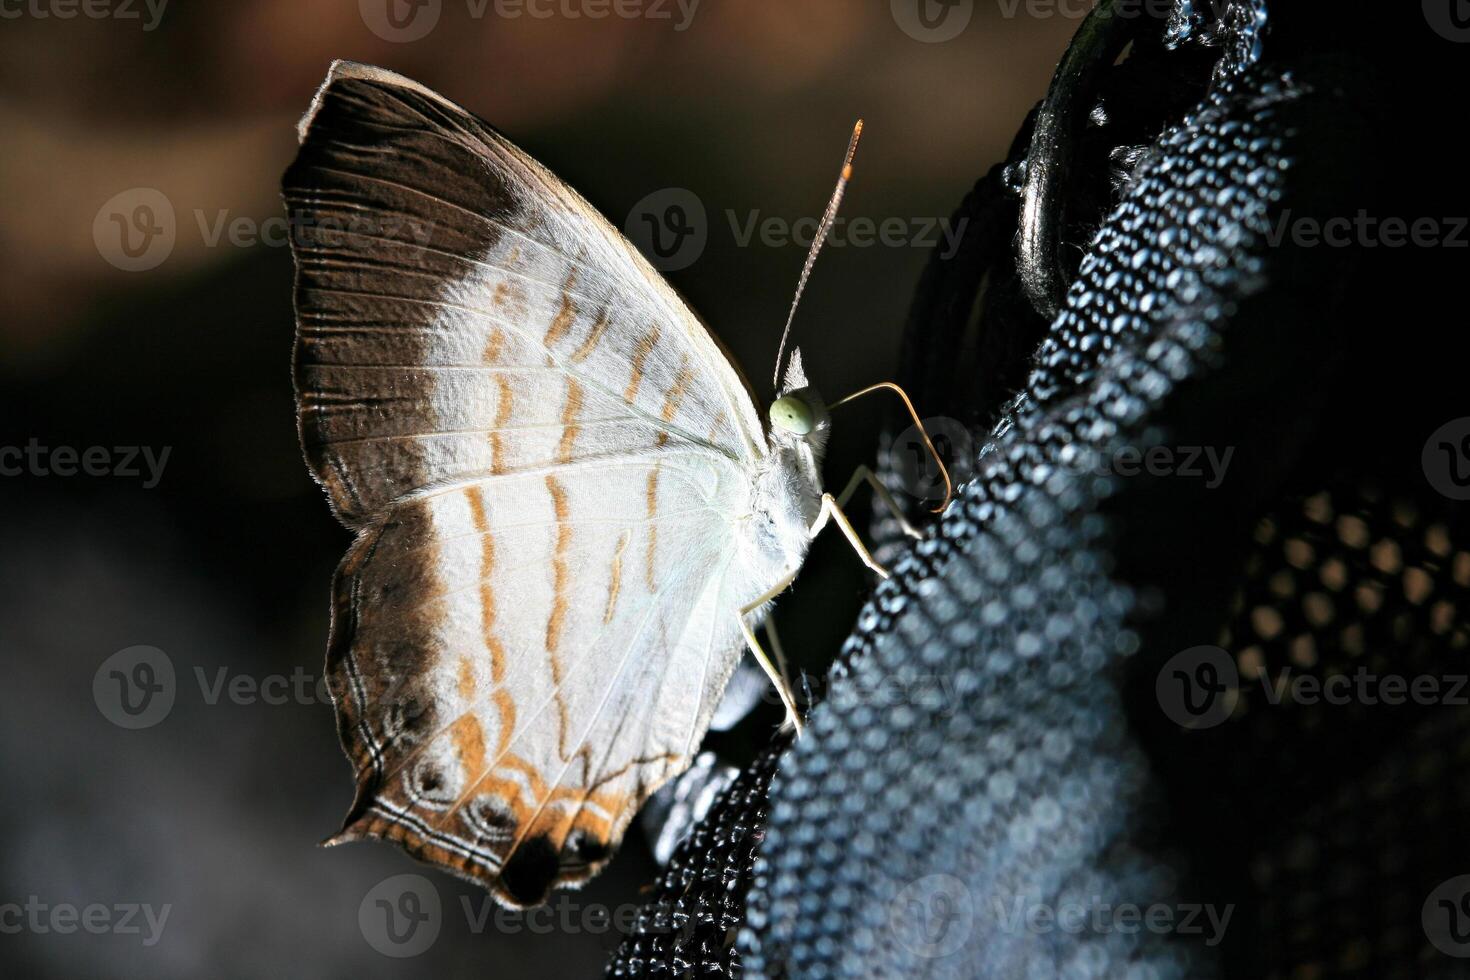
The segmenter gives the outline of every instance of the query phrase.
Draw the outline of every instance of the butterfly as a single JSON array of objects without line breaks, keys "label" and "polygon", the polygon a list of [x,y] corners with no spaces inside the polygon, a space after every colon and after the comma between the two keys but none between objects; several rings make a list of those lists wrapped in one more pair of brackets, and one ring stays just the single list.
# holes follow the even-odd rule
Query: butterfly
[{"label": "butterfly", "polygon": [[[414,856],[481,884],[512,908],[541,904],[553,887],[581,885],[606,864],[640,804],[690,763],[743,648],[749,646],[776,683],[792,724],[799,724],[788,686],[751,631],[800,568],[814,534],[833,520],[877,572],[841,507],[863,480],[894,506],[881,484],[863,468],[838,498],[823,492],[820,469],[831,417],[793,350],[764,426],[749,388],[721,346],[637,250],[581,197],[475,116],[414,81],[375,67],[337,61],[299,124],[300,152],[282,180],[296,262],[294,371],[300,440],[310,470],[354,540],[335,575],[327,666],[341,741],[356,771],[357,795],[335,843],[368,838],[395,840]],[[830,228],[856,143],[857,131],[823,225]]]}]

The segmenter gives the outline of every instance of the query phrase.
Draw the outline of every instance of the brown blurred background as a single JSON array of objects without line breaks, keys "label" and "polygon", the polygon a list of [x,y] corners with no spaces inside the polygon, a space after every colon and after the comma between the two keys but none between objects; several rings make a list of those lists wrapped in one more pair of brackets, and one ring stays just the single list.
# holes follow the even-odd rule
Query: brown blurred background
[{"label": "brown blurred background", "polygon": [[[691,190],[706,211],[704,248],[668,277],[727,343],[762,393],[804,248],[739,240],[751,217],[788,223],[821,211],[854,118],[868,122],[845,217],[901,221],[901,241],[830,248],[820,261],[795,329],[814,380],[830,397],[891,375],[907,301],[940,225],[977,177],[1002,156],[1078,22],[1046,5],[987,0],[759,0],[260,0],[211,4],[133,0],[0,0],[0,182],[6,209],[0,228],[0,448],[32,446],[54,464],[56,448],[105,447],[116,471],[126,446],[170,453],[153,487],[147,473],[62,476],[28,463],[0,488],[0,970],[35,976],[441,976],[476,970],[497,977],[594,975],[617,938],[578,926],[476,925],[482,893],[425,869],[444,903],[439,937],[423,954],[395,961],[376,952],[359,926],[359,905],[380,880],[421,869],[386,845],[318,850],[349,804],[350,772],[337,747],[330,707],[311,697],[210,696],[218,678],[244,678],[242,690],[322,669],[330,571],[348,543],[301,464],[292,418],[290,281],[277,181],[294,152],[294,124],[334,57],[377,63],[414,77],[486,118],[584,194],[620,228],[647,196],[675,187]],[[850,554],[826,541],[780,615],[786,639],[816,671],[834,654],[867,585]],[[93,692],[94,676],[113,653],[140,644],[163,651],[176,674],[173,708],[158,723],[132,731],[113,723]],[[608,873],[573,898],[573,911],[633,904],[656,869],[636,828]],[[113,927],[66,931],[56,908],[133,904],[171,909],[157,941]],[[827,470],[833,480],[872,454],[878,406],[844,417]]]}]

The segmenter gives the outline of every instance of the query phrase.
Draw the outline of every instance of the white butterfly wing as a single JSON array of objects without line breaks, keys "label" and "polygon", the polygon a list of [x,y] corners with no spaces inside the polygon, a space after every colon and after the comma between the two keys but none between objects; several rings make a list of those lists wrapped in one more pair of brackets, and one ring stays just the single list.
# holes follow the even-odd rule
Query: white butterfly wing
[{"label": "white butterfly wing", "polygon": [[301,123],[301,153],[284,178],[298,268],[296,378],[301,436],[309,464],[356,540],[338,572],[328,661],[344,747],[357,768],[358,796],[340,839],[396,839],[415,855],[482,882],[509,904],[537,904],[553,885],[580,882],[604,863],[638,806],[660,783],[686,767],[742,648],[734,610],[763,588],[742,563],[739,522],[752,506],[752,480],[767,451],[755,408],[734,368],[676,295],[621,236],[582,199],[477,119],[416,83],[377,69],[338,62]]}]

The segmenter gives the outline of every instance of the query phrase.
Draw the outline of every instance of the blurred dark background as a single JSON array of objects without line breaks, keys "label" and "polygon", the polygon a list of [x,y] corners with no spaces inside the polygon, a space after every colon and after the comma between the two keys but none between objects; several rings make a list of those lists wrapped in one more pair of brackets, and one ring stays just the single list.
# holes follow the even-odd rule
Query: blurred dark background
[{"label": "blurred dark background", "polygon": [[[348,807],[352,784],[327,704],[312,691],[324,661],[330,573],[349,542],[301,463],[292,414],[290,262],[277,183],[295,148],[294,125],[333,57],[377,63],[419,79],[491,121],[623,227],[642,200],[671,187],[691,190],[706,210],[703,251],[668,277],[727,343],[762,395],[804,247],[738,240],[751,216],[788,223],[821,211],[854,118],[868,123],[845,216],[902,222],[887,242],[829,248],[819,264],[795,328],[811,375],[829,398],[892,375],[906,304],[939,222],[1006,148],[1078,23],[1049,5],[962,2],[928,11],[950,18],[942,28],[923,27],[912,0],[714,0],[628,4],[645,16],[595,18],[598,0],[511,4],[393,0],[401,31],[382,0],[255,0],[233,3],[29,0],[4,7],[0,38],[0,182],[6,209],[0,230],[0,634],[0,971],[12,976],[443,976],[483,970],[495,977],[595,975],[617,937],[580,924],[582,910],[629,908],[656,870],[636,824],[617,860],[549,926],[518,918],[477,924],[484,895],[378,844],[319,850]],[[807,573],[778,613],[788,648],[812,671],[832,658],[868,583],[836,538],[819,544]],[[385,959],[359,928],[359,906],[385,877],[422,870],[443,900],[442,929],[432,947],[411,959]],[[161,656],[174,675],[172,708],[160,719],[118,714],[111,671]],[[879,405],[841,417],[827,471],[834,482],[873,453]],[[158,651],[104,661],[138,645]]]}]

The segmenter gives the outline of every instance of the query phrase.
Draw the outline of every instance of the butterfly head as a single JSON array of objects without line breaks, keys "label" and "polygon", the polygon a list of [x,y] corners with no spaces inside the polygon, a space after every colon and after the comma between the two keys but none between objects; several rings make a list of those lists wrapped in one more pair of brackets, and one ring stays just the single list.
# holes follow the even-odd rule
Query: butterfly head
[{"label": "butterfly head", "polygon": [[819,459],[824,449],[830,426],[830,418],[823,400],[806,378],[799,349],[793,351],[779,397],[770,406],[768,414],[771,437],[774,443],[789,448],[800,446],[810,450]]},{"label": "butterfly head", "polygon": [[831,423],[826,404],[802,372],[800,351],[793,351],[782,383],[768,411],[768,434],[770,453],[755,480],[753,515],[760,518],[757,534],[763,536],[764,547],[756,549],[761,557],[777,553],[782,559],[762,572],[780,576],[800,562],[810,539],[807,530],[819,516],[822,496],[821,467]]},{"label": "butterfly head", "polygon": [[801,397],[793,394],[780,397],[770,406],[769,415],[773,430],[778,429],[797,436],[807,436],[816,426],[815,415],[810,405]]}]

